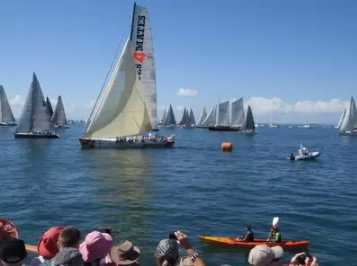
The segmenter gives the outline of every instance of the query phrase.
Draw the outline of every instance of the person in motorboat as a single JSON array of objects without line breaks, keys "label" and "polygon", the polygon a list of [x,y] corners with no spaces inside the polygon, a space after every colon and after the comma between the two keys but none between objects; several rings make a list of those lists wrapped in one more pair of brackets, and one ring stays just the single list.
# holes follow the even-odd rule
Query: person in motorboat
[{"label": "person in motorboat", "polygon": [[[267,241],[268,242],[270,242],[281,243],[282,239],[281,238],[281,234],[279,230],[278,226],[273,226],[270,233],[268,238]],[[270,238],[273,237],[272,239]]]},{"label": "person in motorboat", "polygon": [[246,231],[245,236],[241,236],[236,238],[236,241],[240,241],[253,242],[254,240],[254,232],[252,230],[250,225],[249,224],[246,228]]}]

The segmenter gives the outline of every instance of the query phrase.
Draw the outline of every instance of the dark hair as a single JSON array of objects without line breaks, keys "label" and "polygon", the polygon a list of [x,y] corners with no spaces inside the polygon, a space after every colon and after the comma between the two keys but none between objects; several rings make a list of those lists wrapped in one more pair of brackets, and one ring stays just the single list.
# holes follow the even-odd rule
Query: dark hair
[{"label": "dark hair", "polygon": [[59,236],[59,241],[64,249],[64,247],[75,247],[79,244],[80,238],[80,232],[77,228],[73,227],[65,227]]},{"label": "dark hair", "polygon": [[83,266],[99,266],[101,261],[101,259],[97,259],[91,262],[87,262],[83,261]]}]

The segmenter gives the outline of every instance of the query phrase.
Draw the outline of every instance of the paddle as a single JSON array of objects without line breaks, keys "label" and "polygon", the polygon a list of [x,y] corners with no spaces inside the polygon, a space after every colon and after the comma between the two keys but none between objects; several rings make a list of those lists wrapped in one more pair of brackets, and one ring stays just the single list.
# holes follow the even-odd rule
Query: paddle
[{"label": "paddle", "polygon": [[[273,226],[277,225],[279,221],[279,217],[274,217],[274,219],[272,221],[272,226]],[[271,235],[271,230],[268,236],[267,242],[268,242]]]}]

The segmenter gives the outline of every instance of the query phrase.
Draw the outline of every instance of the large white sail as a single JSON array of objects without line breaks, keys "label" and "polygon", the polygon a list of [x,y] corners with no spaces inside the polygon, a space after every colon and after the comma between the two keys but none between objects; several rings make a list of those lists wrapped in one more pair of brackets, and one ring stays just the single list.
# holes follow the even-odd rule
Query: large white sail
[{"label": "large white sail", "polygon": [[348,109],[348,111],[346,111],[346,115],[345,115],[340,127],[340,131],[352,131],[354,128],[354,126],[357,122],[357,112],[355,102],[352,96],[351,98],[350,105]]},{"label": "large white sail", "polygon": [[136,135],[153,130],[152,126],[146,106],[143,98],[142,89],[142,79],[139,79],[132,52],[130,37],[126,43],[122,54],[101,99],[97,102],[92,115],[93,118],[89,118],[89,125],[86,131],[86,137],[93,138],[114,138],[120,136]]},{"label": "large white sail", "polygon": [[60,96],[58,96],[58,100],[56,105],[55,110],[52,117],[51,122],[53,124],[63,125],[67,125],[67,120],[63,104],[62,97]]},{"label": "large white sail", "polygon": [[217,105],[215,104],[211,109],[208,114],[204,121],[202,122],[201,126],[208,126],[217,124]]},{"label": "large white sail", "polygon": [[201,126],[204,120],[206,119],[207,115],[205,107],[203,107],[203,109],[199,119],[197,123],[197,126]]},{"label": "large white sail", "polygon": [[147,8],[134,4],[133,22],[131,36],[131,46],[135,62],[135,65],[138,77],[142,84],[142,96],[144,100],[152,126],[153,128],[157,128],[157,106],[156,83],[156,73],[154,53],[151,23],[148,13]]},{"label": "large white sail", "polygon": [[8,123],[9,122],[15,122],[15,118],[14,117],[10,106],[4,89],[3,86],[0,85],[0,122]]},{"label": "large white sail", "polygon": [[46,103],[41,89],[40,84],[34,72],[33,74],[33,78],[28,95],[27,96],[16,130],[16,133],[27,133],[33,130],[38,131],[45,131],[51,128],[50,118]]},{"label": "large white sail", "polygon": [[232,102],[231,111],[231,126],[235,127],[242,126],[245,122],[246,119],[245,118],[243,102],[243,98],[241,98],[237,100]]},{"label": "large white sail", "polygon": [[342,122],[343,121],[346,114],[346,108],[344,108],[339,121],[337,127],[338,128],[342,127],[341,126]]},{"label": "large white sail", "polygon": [[229,108],[230,102],[229,100],[219,104],[218,119],[218,125],[228,126],[230,125]]}]

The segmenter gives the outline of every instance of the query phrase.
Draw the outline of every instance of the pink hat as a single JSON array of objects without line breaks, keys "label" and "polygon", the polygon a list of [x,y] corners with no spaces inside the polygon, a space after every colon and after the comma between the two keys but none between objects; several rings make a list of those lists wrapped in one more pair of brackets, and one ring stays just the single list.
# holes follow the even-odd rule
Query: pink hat
[{"label": "pink hat", "polygon": [[101,233],[97,231],[93,231],[86,236],[85,241],[81,244],[80,245],[79,250],[82,255],[85,262],[92,262],[97,259],[104,259],[109,252],[112,246],[113,239],[112,238],[109,234],[105,233]]}]

